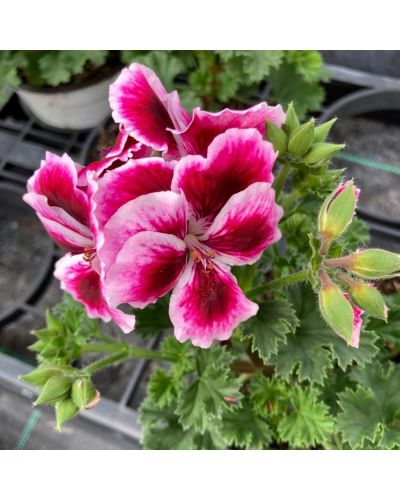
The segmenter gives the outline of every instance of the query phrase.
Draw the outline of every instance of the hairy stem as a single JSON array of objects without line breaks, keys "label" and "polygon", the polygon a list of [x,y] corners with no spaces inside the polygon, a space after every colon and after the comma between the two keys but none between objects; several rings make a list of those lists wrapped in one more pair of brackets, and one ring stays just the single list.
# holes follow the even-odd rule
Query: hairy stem
[{"label": "hairy stem", "polygon": [[286,164],[284,164],[277,177],[274,184],[275,196],[276,202],[279,198],[279,196],[286,181],[290,171],[290,166],[287,162]]},{"label": "hairy stem", "polygon": [[304,269],[306,270],[299,271],[293,274],[286,276],[281,277],[271,281],[259,287],[255,288],[251,290],[246,294],[248,298],[253,298],[261,294],[272,291],[301,282],[308,281],[309,279],[309,269]]}]

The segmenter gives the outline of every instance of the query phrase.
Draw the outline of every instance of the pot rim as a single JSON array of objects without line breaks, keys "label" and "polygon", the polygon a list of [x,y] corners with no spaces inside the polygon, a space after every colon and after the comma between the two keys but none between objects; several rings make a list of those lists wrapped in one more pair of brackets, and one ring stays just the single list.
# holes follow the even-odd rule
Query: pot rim
[{"label": "pot rim", "polygon": [[53,94],[70,93],[84,89],[98,84],[111,79],[116,78],[124,67],[124,65],[120,64],[122,65],[111,74],[107,76],[103,75],[102,77],[98,78],[91,78],[90,80],[83,82],[62,84],[55,87],[33,87],[26,83],[20,84],[16,90],[17,94],[19,90],[27,91],[32,93],[41,94]]}]

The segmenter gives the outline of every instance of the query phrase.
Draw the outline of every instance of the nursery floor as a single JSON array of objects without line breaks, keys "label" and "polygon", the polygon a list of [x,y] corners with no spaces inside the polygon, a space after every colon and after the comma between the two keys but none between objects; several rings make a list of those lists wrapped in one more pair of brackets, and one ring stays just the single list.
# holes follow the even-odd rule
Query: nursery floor
[{"label": "nursery floor", "polygon": [[133,449],[139,448],[137,442],[119,433],[110,430],[79,417],[66,424],[61,432],[56,432],[54,413],[51,408],[42,407],[38,409],[32,408],[32,400],[0,386],[0,449],[28,449],[37,450],[50,449],[61,450],[65,449],[86,450]]}]

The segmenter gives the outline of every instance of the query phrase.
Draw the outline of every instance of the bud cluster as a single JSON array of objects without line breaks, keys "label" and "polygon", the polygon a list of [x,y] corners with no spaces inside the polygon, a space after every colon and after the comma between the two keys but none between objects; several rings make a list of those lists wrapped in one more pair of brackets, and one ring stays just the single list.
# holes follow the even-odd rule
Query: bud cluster
[{"label": "bud cluster", "polygon": [[345,339],[350,346],[358,347],[362,321],[361,316],[364,311],[371,316],[387,321],[388,309],[381,294],[369,280],[376,280],[395,277],[400,275],[400,255],[380,249],[360,249],[348,255],[330,258],[329,251],[332,243],[338,239],[352,222],[359,193],[359,189],[354,186],[353,182],[349,181],[339,186],[325,201],[320,210],[318,218],[318,230],[320,243],[317,275],[319,286],[319,308],[324,319],[338,335]]},{"label": "bud cluster", "polygon": [[336,119],[333,119],[319,126],[315,126],[315,121],[313,118],[301,125],[298,118],[292,103],[288,107],[285,123],[282,128],[279,128],[271,122],[267,122],[267,138],[273,144],[275,151],[279,151],[279,158],[281,163],[289,163],[293,166],[304,166],[312,168],[316,168],[328,163],[335,154],[344,148],[344,144],[336,144],[324,142]]},{"label": "bud cluster", "polygon": [[65,422],[76,416],[81,410],[91,408],[99,402],[100,398],[100,394],[94,387],[89,377],[78,372],[70,368],[61,368],[57,366],[47,365],[42,365],[20,378],[24,381],[42,388],[39,395],[33,406],[41,404],[54,406],[56,414],[57,428],[60,431]]}]

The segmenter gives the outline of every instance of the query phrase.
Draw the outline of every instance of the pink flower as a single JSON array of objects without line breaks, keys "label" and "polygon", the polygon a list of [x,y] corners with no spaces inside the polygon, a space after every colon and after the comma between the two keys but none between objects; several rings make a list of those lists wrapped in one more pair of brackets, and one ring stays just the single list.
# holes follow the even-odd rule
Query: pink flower
[{"label": "pink flower", "polygon": [[[172,188],[139,196],[135,193],[129,201],[126,178],[131,178],[130,186],[135,186],[137,180],[146,184],[157,183],[162,170],[172,169],[159,158],[141,175],[138,171],[143,160],[132,161],[129,165],[115,169],[97,182],[97,190],[93,196],[94,216],[97,220],[101,243],[98,252],[104,275],[105,294],[113,308],[126,302],[141,309],[172,290],[169,312],[176,336],[181,342],[190,338],[194,345],[209,347],[214,339],[227,340],[237,325],[257,313],[258,306],[246,298],[230,271],[230,266],[254,263],[268,246],[280,239],[280,232],[277,226],[283,211],[276,203],[272,186],[272,169],[276,156],[270,143],[263,141],[260,133],[254,129],[231,129],[215,138],[208,147],[207,157],[195,155],[182,158],[173,169]],[[117,201],[120,193],[124,204]]]},{"label": "pink flower", "polygon": [[177,92],[167,93],[161,82],[152,70],[134,62],[129,68],[125,68],[117,79],[110,87],[110,105],[113,111],[113,117],[116,122],[124,125],[126,131],[139,141],[148,146],[158,151],[163,151],[168,159],[178,159],[188,154],[197,154],[206,155],[208,147],[216,136],[231,128],[257,128],[263,135],[265,132],[265,122],[270,121],[280,127],[284,121],[285,115],[280,105],[273,107],[269,106],[264,102],[243,111],[236,111],[228,109],[215,113],[203,111],[199,108],[193,110],[192,117],[182,106]]},{"label": "pink flower", "polygon": [[355,305],[353,303],[350,298],[349,294],[344,292],[343,294],[345,298],[349,301],[353,308],[354,320],[352,336],[351,341],[349,345],[355,348],[359,347],[360,334],[363,321],[361,317],[364,311]]},{"label": "pink flower", "polygon": [[96,244],[92,229],[88,194],[78,186],[78,175],[82,168],[74,163],[66,154],[61,157],[51,153],[46,153],[46,157],[41,166],[29,180],[27,186],[28,192],[23,198],[35,211],[50,236],[58,245],[69,253],[56,263],[55,275],[61,282],[62,289],[68,292],[77,300],[84,304],[90,317],[98,317],[106,321],[114,320],[125,332],[133,330],[135,318],[109,306],[103,294],[103,290],[98,271],[99,264],[96,255]]}]

